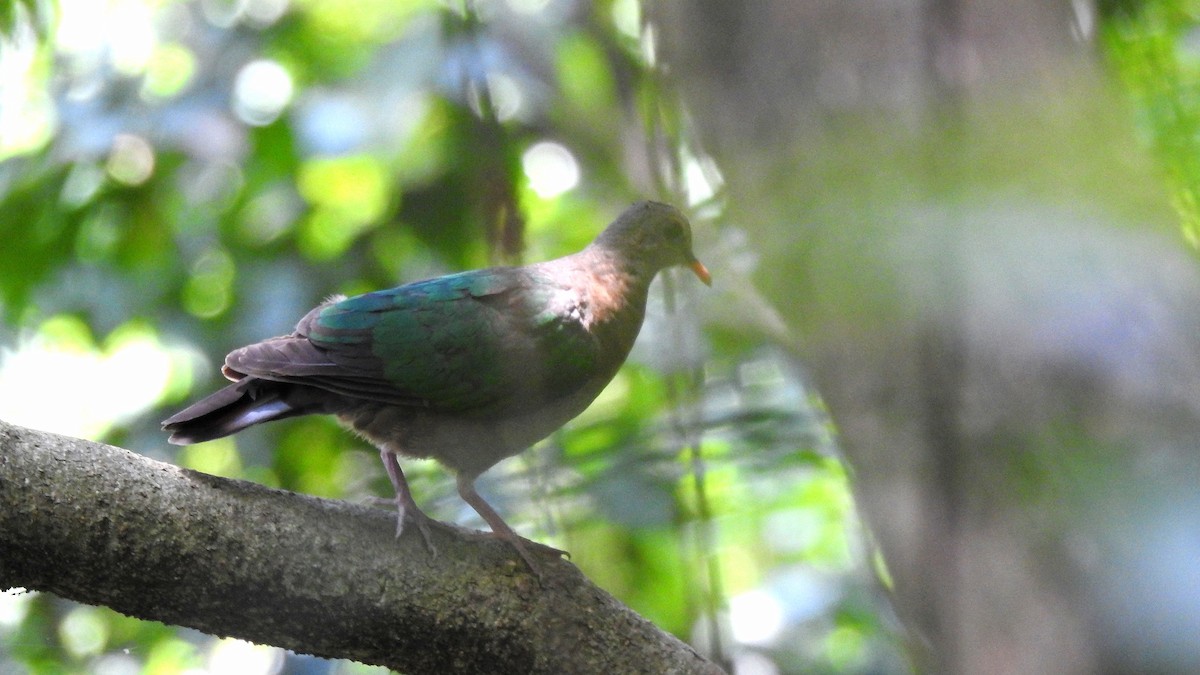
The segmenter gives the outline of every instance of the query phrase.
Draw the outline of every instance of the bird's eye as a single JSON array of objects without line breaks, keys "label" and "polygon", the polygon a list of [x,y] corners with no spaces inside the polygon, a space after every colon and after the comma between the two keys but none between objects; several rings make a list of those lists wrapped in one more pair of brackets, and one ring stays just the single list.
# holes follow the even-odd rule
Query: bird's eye
[{"label": "bird's eye", "polygon": [[672,220],[667,225],[665,231],[666,237],[671,240],[680,240],[683,236],[683,226],[678,220]]}]

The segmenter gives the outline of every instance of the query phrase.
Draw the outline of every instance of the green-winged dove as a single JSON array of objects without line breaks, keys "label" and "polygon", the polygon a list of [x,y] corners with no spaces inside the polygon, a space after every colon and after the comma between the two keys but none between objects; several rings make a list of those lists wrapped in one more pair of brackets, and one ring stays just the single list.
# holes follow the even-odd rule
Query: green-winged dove
[{"label": "green-winged dove", "polygon": [[408,516],[415,522],[432,551],[426,517],[413,500],[396,456],[432,457],[456,472],[458,493],[486,520],[495,535],[511,543],[532,570],[538,569],[521,539],[474,489],[474,480],[484,471],[542,439],[582,412],[611,380],[628,355],[643,322],[649,285],[659,270],[676,265],[688,266],[707,285],[710,274],[693,254],[690,224],[678,210],[662,203],[642,202],[630,206],[584,250],[566,257],[519,267],[496,267],[454,274],[353,297],[335,297],[304,315],[290,335],[268,339],[230,352],[221,371],[234,382],[163,422],[173,444],[191,444],[230,435],[254,424],[306,414],[330,414],[377,445],[395,491],[398,537]]}]

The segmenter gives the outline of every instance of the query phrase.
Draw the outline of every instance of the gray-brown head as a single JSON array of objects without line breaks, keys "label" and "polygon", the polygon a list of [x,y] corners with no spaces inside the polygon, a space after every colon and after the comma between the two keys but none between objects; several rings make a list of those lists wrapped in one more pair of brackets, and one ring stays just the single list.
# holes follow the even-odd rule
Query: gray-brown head
[{"label": "gray-brown head", "polygon": [[681,212],[669,205],[648,200],[631,205],[597,237],[592,246],[605,249],[615,254],[640,275],[651,278],[660,270],[677,265],[689,267],[704,284],[711,285],[711,277],[704,265],[697,260],[692,249],[692,236],[690,224]]}]

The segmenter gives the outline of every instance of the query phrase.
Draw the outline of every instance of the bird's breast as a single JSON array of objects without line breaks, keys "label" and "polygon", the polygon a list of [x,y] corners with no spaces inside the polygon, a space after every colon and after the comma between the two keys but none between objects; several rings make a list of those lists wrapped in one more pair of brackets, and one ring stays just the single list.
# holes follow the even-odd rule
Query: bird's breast
[{"label": "bird's breast", "polygon": [[377,445],[407,456],[433,459],[458,472],[481,473],[503,459],[517,454],[550,435],[584,410],[607,384],[607,379],[587,382],[573,392],[525,405],[484,408],[463,412],[452,412],[420,407],[398,406],[372,402],[359,404],[338,414],[339,421]]}]

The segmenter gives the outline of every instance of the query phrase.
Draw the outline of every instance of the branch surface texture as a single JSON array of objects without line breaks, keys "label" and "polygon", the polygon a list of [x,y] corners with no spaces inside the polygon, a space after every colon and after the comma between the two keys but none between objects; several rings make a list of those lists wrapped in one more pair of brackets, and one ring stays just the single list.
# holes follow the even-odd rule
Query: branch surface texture
[{"label": "branch surface texture", "polygon": [[502,542],[436,523],[431,532],[438,554],[433,558],[417,536],[394,537],[394,512],[296,494],[182,469],[119,448],[0,423],[0,589],[18,587],[45,591],[87,604],[104,605],[126,614],[330,658],[345,658],[411,673],[722,673],[684,642],[662,631],[594,585],[569,561],[545,559],[540,583]]}]

